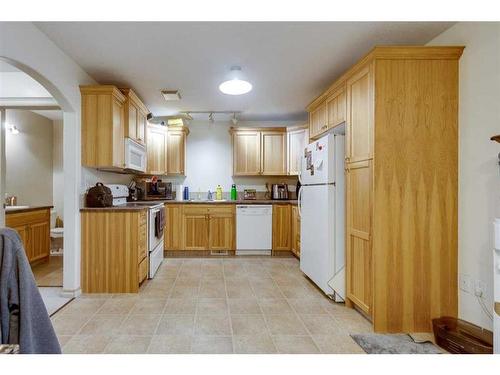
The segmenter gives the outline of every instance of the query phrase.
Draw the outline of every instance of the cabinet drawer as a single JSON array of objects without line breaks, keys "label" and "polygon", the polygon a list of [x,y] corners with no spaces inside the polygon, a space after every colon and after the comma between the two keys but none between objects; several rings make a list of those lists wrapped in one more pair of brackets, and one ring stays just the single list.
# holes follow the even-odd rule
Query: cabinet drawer
[{"label": "cabinet drawer", "polygon": [[148,258],[146,258],[139,263],[138,270],[138,283],[142,283],[147,277],[148,271]]},{"label": "cabinet drawer", "polygon": [[15,227],[48,221],[50,220],[49,209],[42,209],[40,210],[31,211],[25,212],[20,212],[16,213],[16,212],[6,214],[6,225],[9,227]]},{"label": "cabinet drawer", "polygon": [[183,209],[184,214],[187,215],[205,215],[209,213],[209,209],[210,207],[206,205],[201,205],[195,204],[197,205],[186,205]]},{"label": "cabinet drawer", "polygon": [[234,205],[216,205],[218,206],[213,206],[208,208],[208,213],[211,214],[230,214],[234,213]]},{"label": "cabinet drawer", "polygon": [[143,225],[139,227],[138,240],[138,261],[140,261],[144,259],[147,255],[148,251],[147,244],[147,225]]}]

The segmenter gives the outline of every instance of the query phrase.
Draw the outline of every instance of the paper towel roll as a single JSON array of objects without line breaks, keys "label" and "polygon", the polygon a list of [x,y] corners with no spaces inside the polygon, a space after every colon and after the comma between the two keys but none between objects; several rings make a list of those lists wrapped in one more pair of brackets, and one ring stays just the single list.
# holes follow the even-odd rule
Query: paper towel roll
[{"label": "paper towel roll", "polygon": [[176,201],[183,201],[183,194],[184,186],[182,184],[178,184],[176,190]]}]

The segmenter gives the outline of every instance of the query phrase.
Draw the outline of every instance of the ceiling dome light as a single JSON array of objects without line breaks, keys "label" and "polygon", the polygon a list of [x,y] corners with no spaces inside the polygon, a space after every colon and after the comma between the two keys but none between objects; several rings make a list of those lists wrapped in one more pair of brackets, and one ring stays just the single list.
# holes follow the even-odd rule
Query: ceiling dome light
[{"label": "ceiling dome light", "polygon": [[252,84],[247,81],[242,79],[241,71],[241,67],[237,66],[233,66],[231,69],[231,79],[227,80],[223,82],[219,85],[219,90],[223,93],[229,95],[240,95],[245,94],[252,90]]}]

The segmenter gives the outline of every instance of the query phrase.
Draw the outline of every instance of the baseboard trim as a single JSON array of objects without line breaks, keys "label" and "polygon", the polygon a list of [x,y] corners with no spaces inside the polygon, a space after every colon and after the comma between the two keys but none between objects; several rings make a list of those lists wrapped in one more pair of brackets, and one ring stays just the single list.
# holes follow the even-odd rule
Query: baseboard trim
[{"label": "baseboard trim", "polygon": [[61,291],[61,296],[67,298],[75,298],[81,295],[82,293],[81,288],[77,288],[79,289],[71,290],[67,290],[63,289],[62,293]]}]

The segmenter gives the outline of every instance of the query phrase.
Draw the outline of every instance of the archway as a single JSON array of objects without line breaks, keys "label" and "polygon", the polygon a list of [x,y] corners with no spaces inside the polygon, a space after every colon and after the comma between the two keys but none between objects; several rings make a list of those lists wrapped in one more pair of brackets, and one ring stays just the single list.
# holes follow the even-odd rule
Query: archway
[{"label": "archway", "polygon": [[[64,246],[65,252],[63,268],[63,293],[68,296],[77,296],[80,292],[80,223],[79,219],[80,183],[80,162],[79,125],[79,108],[75,108],[57,86],[44,76],[29,66],[5,56],[0,56],[0,60],[9,64],[28,75],[46,89],[57,102],[63,113],[63,170],[65,182],[64,195],[64,209],[65,225]],[[5,190],[5,173],[6,169],[5,160],[5,116],[2,110],[0,140],[0,153],[1,157],[0,170],[0,177],[1,181],[0,192],[3,198]],[[3,206],[0,210],[0,226],[4,226],[4,211]]]}]

